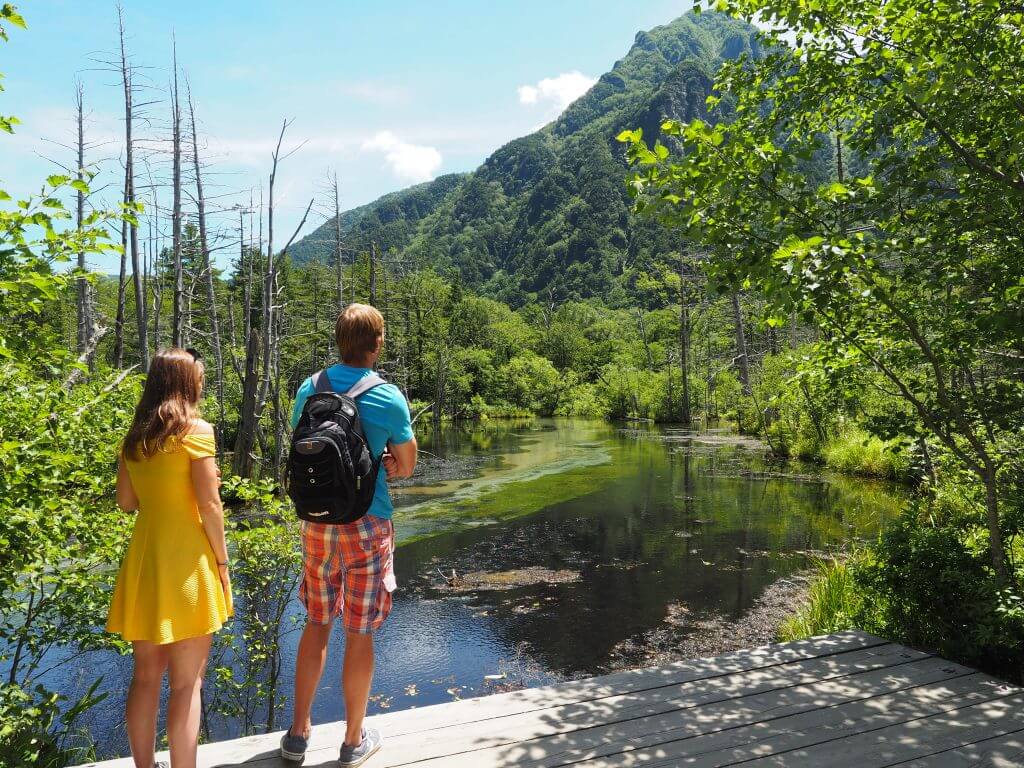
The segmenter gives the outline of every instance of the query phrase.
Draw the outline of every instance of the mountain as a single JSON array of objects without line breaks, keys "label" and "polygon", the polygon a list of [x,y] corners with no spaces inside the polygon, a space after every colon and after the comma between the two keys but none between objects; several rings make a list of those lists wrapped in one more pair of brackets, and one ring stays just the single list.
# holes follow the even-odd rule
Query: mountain
[{"label": "mountain", "polygon": [[[631,278],[650,258],[673,248],[669,234],[651,222],[633,217],[625,187],[626,165],[615,137],[622,129],[643,127],[645,137],[656,137],[663,119],[707,118],[705,100],[710,92],[714,75],[723,62],[743,55],[762,56],[756,28],[718,13],[687,14],[666,25],[638,33],[629,52],[553,122],[498,149],[474,172],[448,175],[383,197],[340,215],[345,246],[367,250],[372,239],[383,250],[393,249],[418,262],[460,272],[463,283],[516,306],[539,294],[556,301],[600,296],[614,305],[629,300]],[[333,219],[291,247],[291,257],[297,261],[332,258]]]}]

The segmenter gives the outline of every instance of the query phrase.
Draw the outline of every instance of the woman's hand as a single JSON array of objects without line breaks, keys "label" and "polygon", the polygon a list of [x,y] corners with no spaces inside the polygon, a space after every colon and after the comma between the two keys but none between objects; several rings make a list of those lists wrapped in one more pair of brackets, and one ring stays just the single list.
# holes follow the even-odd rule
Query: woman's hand
[{"label": "woman's hand", "polygon": [[231,585],[230,580],[229,565],[226,563],[218,563],[218,571],[220,580],[225,596],[231,594]]}]

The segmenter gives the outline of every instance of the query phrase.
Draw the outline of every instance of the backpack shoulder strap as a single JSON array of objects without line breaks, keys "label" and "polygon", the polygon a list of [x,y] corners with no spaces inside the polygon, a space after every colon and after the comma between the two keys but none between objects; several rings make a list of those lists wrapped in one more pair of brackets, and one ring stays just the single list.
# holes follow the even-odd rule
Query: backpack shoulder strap
[{"label": "backpack shoulder strap", "polygon": [[312,376],[312,382],[316,393],[329,393],[334,391],[331,385],[326,369],[319,371]]},{"label": "backpack shoulder strap", "polygon": [[372,389],[387,383],[385,379],[376,373],[373,373],[360,379],[355,384],[346,394],[354,400],[363,394]]}]

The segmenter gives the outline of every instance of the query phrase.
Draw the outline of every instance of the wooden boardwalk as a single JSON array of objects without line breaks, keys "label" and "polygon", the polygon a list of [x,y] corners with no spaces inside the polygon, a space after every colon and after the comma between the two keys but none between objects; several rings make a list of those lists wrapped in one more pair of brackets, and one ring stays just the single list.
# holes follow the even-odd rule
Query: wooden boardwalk
[{"label": "wooden boardwalk", "polygon": [[[366,767],[470,768],[575,766],[581,768],[701,766],[821,766],[830,768],[1024,766],[1024,691],[972,669],[859,632],[849,632],[551,686],[378,715],[369,720],[384,733],[384,746]],[[201,746],[201,768],[280,768],[277,733]],[[340,723],[316,725],[304,766],[334,767],[342,732]],[[90,764],[90,768],[131,768],[130,759]]]}]

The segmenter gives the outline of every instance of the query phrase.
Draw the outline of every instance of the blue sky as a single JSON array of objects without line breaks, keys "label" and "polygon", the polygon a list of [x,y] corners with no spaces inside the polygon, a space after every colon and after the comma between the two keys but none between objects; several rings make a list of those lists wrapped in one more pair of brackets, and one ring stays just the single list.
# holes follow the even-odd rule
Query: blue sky
[{"label": "blue sky", "polygon": [[[345,209],[439,174],[473,169],[497,147],[544,124],[627,51],[637,31],[665,23],[688,10],[691,0],[566,0],[487,2],[463,0],[348,2],[164,2],[123,0],[130,54],[146,87],[139,100],[155,100],[135,129],[150,149],[155,178],[167,177],[168,159],[156,150],[169,134],[168,82],[171,74],[171,35],[176,35],[180,69],[189,79],[197,109],[200,151],[210,165],[205,182],[214,209],[213,224],[226,227],[237,215],[216,212],[257,195],[269,172],[271,151],[283,118],[294,120],[285,137],[284,150],[306,143],[279,168],[277,247],[290,235],[311,197],[323,198],[327,170],[338,172]],[[0,137],[0,184],[13,194],[28,194],[55,168],[52,159],[73,164],[71,151],[59,145],[73,141],[74,78],[83,80],[89,118],[87,136],[98,145],[88,157],[99,164],[97,204],[116,199],[122,149],[122,109],[117,75],[100,70],[94,59],[112,57],[118,46],[115,2],[88,0],[39,0],[17,4],[30,29],[13,31],[0,62],[6,90],[0,97],[0,113],[17,115],[22,121],[15,137]],[[324,220],[315,208],[305,232]],[[109,271],[114,260],[106,257],[92,266]],[[164,188],[160,205],[170,204],[170,193]]]}]

